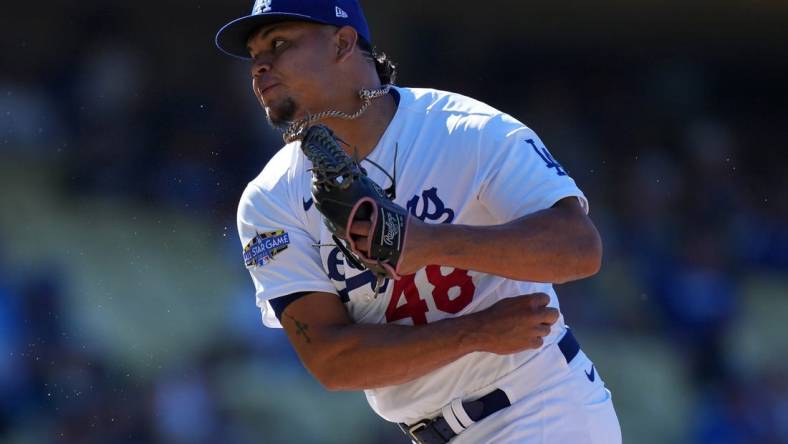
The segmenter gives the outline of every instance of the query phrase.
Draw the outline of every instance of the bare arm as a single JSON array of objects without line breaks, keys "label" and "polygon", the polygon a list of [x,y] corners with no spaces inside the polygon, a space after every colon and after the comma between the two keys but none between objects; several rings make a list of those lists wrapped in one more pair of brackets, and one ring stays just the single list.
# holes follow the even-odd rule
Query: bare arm
[{"label": "bare arm", "polygon": [[282,315],[281,322],[293,346],[307,369],[327,388],[333,390],[360,390],[404,383],[424,375],[473,351],[486,351],[501,354],[506,354],[542,346],[542,337],[549,335],[550,327],[558,318],[558,310],[546,307],[550,297],[544,294],[526,295],[502,300],[485,310],[469,315],[418,326],[354,324],[348,315],[345,307],[334,295],[326,293],[312,293],[288,305]]},{"label": "bare arm", "polygon": [[[602,254],[602,243],[598,232],[576,198],[570,197],[561,200],[552,207],[501,225],[489,226],[476,226],[445,224],[427,224],[411,218],[407,241],[399,271],[403,275],[412,273],[427,265],[436,264],[488,273],[512,279],[539,282],[562,283],[590,276],[599,271]],[[351,231],[355,234],[368,233],[369,222],[364,221],[355,222]],[[359,244],[365,249],[367,239],[357,237]]]}]

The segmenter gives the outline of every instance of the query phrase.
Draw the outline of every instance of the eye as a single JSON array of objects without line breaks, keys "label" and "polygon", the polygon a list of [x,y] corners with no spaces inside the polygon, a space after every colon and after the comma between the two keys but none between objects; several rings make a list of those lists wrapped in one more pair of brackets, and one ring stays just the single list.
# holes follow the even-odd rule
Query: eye
[{"label": "eye", "polygon": [[275,39],[273,40],[272,41],[272,48],[275,50],[281,49],[285,44],[286,43],[285,40],[281,39]]}]

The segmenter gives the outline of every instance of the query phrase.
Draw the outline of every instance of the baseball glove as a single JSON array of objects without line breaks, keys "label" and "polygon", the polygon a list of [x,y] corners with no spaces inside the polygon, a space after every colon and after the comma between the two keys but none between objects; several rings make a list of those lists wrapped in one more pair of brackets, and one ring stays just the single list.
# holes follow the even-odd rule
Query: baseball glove
[{"label": "baseball glove", "polygon": [[[312,184],[311,191],[315,205],[337,244],[348,260],[359,268],[366,268],[375,273],[379,280],[387,277],[399,280],[398,267],[405,242],[409,216],[407,210],[390,200],[379,185],[369,178],[358,162],[346,154],[331,130],[323,125],[313,125],[305,131],[301,143],[301,150],[311,162]],[[365,253],[357,248],[357,238],[349,232],[353,221],[370,221],[370,227],[368,235],[369,251]]]}]

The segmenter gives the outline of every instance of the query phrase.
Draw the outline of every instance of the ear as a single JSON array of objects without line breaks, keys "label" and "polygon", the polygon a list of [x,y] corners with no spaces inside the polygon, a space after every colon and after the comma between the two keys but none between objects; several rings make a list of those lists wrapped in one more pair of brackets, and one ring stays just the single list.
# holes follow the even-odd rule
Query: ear
[{"label": "ear", "polygon": [[337,57],[338,61],[344,61],[354,53],[357,47],[358,35],[354,28],[347,26],[343,26],[336,30],[334,41],[337,48]]}]

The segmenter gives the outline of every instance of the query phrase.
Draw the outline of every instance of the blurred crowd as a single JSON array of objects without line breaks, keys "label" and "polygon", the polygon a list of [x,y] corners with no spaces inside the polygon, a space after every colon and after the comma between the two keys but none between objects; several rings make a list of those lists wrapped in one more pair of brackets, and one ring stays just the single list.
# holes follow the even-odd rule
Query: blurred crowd
[{"label": "blurred crowd", "polygon": [[[681,442],[711,444],[788,443],[788,366],[744,369],[732,358],[727,335],[741,313],[744,282],[755,276],[788,277],[788,185],[783,148],[788,137],[788,94],[780,90],[785,65],[759,54],[737,57],[663,53],[657,56],[588,54],[588,49],[515,47],[521,57],[490,52],[478,73],[442,72],[431,56],[457,50],[427,39],[418,52],[390,55],[402,61],[402,84],[450,89],[476,97],[508,112],[535,129],[591,200],[591,215],[604,237],[606,264],[598,277],[558,289],[570,323],[616,334],[632,332],[659,338],[675,350],[686,364],[692,407]],[[106,7],[98,2],[78,2],[42,20],[50,32],[38,35],[23,32],[25,21],[11,25],[0,63],[0,162],[33,161],[52,167],[61,194],[81,198],[106,197],[181,212],[218,227],[233,227],[238,195],[281,144],[279,135],[266,127],[263,114],[249,90],[246,65],[222,58],[211,46],[213,31],[232,11],[203,16],[188,32],[171,30],[166,17],[149,18],[131,6]],[[23,267],[7,255],[0,231],[0,442],[131,443],[216,443],[287,442],[283,425],[249,426],[261,418],[243,418],[223,399],[217,378],[230,362],[281,355],[289,369],[301,366],[282,338],[263,333],[249,284],[225,315],[228,341],[212,344],[180,368],[167,368],[152,378],[133,375],[71,337],[68,312],[80,308],[64,306],[68,271],[59,267]],[[402,442],[394,430],[374,435],[376,442]],[[586,305],[596,298],[610,303],[608,308]],[[638,300],[637,306],[615,302],[617,298]],[[625,436],[625,442],[639,442],[636,436]]]}]

